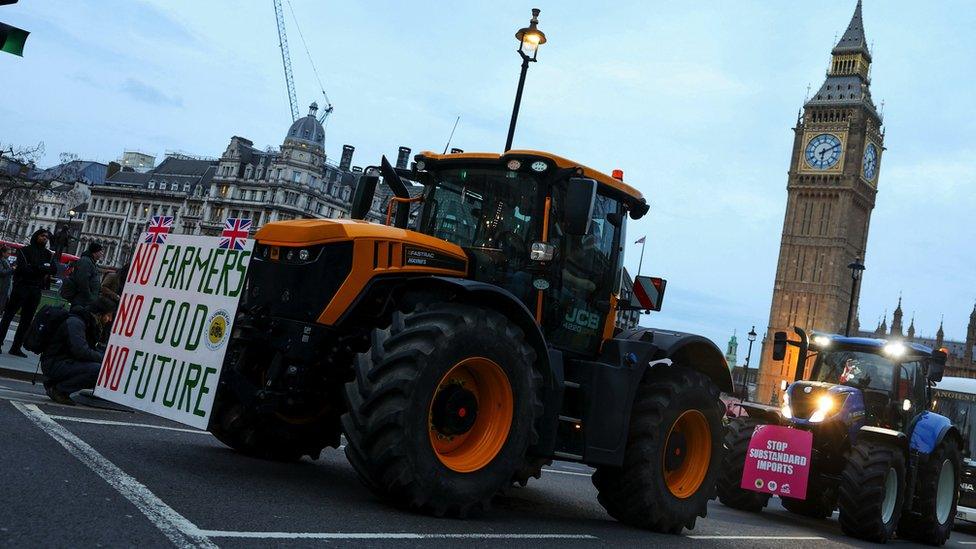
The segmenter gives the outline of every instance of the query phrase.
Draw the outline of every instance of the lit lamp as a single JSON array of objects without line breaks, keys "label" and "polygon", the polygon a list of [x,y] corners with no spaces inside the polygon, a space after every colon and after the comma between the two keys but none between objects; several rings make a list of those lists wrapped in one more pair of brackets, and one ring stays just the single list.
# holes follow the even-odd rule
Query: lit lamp
[{"label": "lit lamp", "polygon": [[522,59],[521,69],[514,106],[505,148],[505,152],[511,149],[516,124],[520,106],[523,89],[529,63],[537,61],[538,47],[546,42],[545,34],[537,28],[540,11],[538,8],[533,8],[529,26],[519,29],[515,35],[520,44],[517,51]]},{"label": "lit lamp", "polygon": [[753,344],[756,340],[758,335],[755,331],[755,326],[752,326],[751,330],[748,332],[747,337],[749,344],[747,355],[744,367],[743,388],[743,395],[742,400],[747,401],[749,396],[748,379],[748,375],[752,348]]},{"label": "lit lamp", "polygon": [[845,331],[845,336],[850,336],[854,305],[856,293],[856,286],[862,275],[862,273],[866,268],[858,256],[854,261],[849,264],[848,267],[851,271],[851,275],[852,281],[847,320]]}]

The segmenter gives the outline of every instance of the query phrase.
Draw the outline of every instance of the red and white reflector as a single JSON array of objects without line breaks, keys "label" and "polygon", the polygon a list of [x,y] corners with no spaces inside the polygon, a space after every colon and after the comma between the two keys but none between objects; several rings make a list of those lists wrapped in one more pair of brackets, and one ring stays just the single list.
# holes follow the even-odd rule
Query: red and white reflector
[{"label": "red and white reflector", "polygon": [[666,286],[666,280],[658,277],[641,276],[637,276],[634,282],[631,303],[634,307],[646,310],[660,311],[662,304]]}]

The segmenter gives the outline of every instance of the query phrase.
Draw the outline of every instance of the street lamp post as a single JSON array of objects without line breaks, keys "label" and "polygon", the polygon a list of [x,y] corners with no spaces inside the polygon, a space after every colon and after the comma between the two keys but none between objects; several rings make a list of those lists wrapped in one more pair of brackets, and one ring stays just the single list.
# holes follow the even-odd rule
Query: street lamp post
[{"label": "street lamp post", "polygon": [[521,71],[505,147],[505,152],[511,149],[525,81],[529,62],[537,62],[538,47],[546,42],[546,38],[543,32],[537,28],[540,11],[538,8],[533,8],[529,26],[518,30],[514,37],[521,43],[517,51],[522,59]]},{"label": "street lamp post", "polygon": [[852,281],[850,298],[849,303],[849,308],[845,331],[845,336],[850,336],[851,327],[856,293],[856,287],[862,273],[866,268],[859,257],[847,266],[851,271],[851,277]]},{"label": "street lamp post", "polygon": [[747,355],[744,367],[743,386],[743,395],[742,400],[747,401],[749,396],[748,378],[752,347],[757,337],[757,333],[755,331],[755,326],[752,327],[749,333],[748,331],[747,337],[749,344]]}]

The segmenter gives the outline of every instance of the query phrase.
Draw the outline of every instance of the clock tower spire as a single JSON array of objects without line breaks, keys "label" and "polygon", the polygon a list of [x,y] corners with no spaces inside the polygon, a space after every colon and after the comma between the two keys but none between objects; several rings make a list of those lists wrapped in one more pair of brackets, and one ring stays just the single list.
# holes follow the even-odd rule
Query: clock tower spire
[{"label": "clock tower spire", "polygon": [[[767,340],[772,341],[774,331],[785,331],[792,334],[794,325],[803,328],[808,334],[814,331],[842,334],[845,330],[849,304],[853,299],[856,316],[858,295],[851,295],[849,264],[857,258],[867,258],[866,247],[870,218],[876,199],[879,168],[883,146],[882,119],[875,106],[870,93],[871,52],[867,45],[862,15],[862,2],[858,1],[846,30],[831,51],[831,64],[821,87],[804,103],[802,115],[794,129],[794,141],[788,174],[786,208],[768,327]],[[786,361],[772,361],[770,345],[766,347],[761,358],[759,400],[769,402],[782,379],[792,380],[796,360],[788,353]]]}]

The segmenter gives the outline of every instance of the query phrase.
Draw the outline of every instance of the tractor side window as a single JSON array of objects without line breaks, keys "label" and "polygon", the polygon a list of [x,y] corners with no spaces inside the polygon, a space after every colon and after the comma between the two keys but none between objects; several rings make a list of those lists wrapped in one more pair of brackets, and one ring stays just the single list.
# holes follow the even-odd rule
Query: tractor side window
[{"label": "tractor side window", "polygon": [[[554,216],[550,233],[550,242],[557,247],[556,269],[554,273],[554,283],[548,294],[546,324],[550,339],[556,346],[585,353],[595,353],[602,340],[604,322],[609,311],[609,301],[617,283],[615,276],[617,258],[615,251],[619,244],[619,231],[608,216],[619,213],[620,204],[614,199],[598,194],[595,201],[590,227],[587,235],[577,236],[567,235],[562,232],[558,216]],[[557,185],[554,194],[553,212],[558,212],[562,193]]]}]

